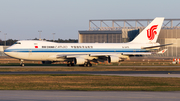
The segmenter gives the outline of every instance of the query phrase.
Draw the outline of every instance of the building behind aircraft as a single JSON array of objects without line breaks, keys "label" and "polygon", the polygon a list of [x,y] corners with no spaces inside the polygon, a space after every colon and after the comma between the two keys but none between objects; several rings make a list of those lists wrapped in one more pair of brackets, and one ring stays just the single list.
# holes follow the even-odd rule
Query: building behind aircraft
[{"label": "building behind aircraft", "polygon": [[[89,30],[80,30],[79,33],[79,42],[82,43],[96,43],[94,42],[101,43],[123,43],[132,41],[146,26],[146,25],[150,23],[153,19],[101,19],[97,20],[89,20]],[[173,45],[162,47],[158,50],[157,51],[164,49],[168,49],[169,50],[165,53],[160,55],[154,54],[156,55],[147,56],[145,57],[166,58],[175,58],[180,57],[180,45],[177,43],[180,43],[180,19],[165,19],[157,41],[158,43],[163,44],[174,43]]]}]

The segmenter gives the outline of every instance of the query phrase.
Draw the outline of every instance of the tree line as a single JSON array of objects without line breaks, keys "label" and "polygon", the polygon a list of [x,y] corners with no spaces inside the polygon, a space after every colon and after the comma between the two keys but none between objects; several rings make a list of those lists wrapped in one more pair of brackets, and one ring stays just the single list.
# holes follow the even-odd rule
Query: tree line
[{"label": "tree line", "polygon": [[[18,41],[19,40],[13,39],[9,39],[5,41],[4,41],[0,39],[0,45],[3,46],[6,44],[6,46],[10,46],[14,44],[14,43]],[[59,40],[54,40],[54,42],[61,43],[78,43],[78,39],[57,39]],[[50,42],[53,42],[53,40],[50,40],[42,39]],[[31,40],[40,40],[36,38],[34,39]]]}]

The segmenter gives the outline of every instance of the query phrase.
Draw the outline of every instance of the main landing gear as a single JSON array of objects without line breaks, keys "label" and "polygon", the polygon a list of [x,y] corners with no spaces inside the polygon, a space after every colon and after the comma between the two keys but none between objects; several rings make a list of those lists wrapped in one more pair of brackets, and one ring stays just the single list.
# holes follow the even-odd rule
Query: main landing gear
[{"label": "main landing gear", "polygon": [[24,60],[21,59],[20,62],[20,66],[24,67]]},{"label": "main landing gear", "polygon": [[85,65],[83,66],[90,67],[93,65],[89,62],[83,64]]},{"label": "main landing gear", "polygon": [[[81,65],[78,66],[90,67],[93,65],[89,62],[87,62]],[[68,61],[67,66],[75,66],[75,64],[71,62],[69,62]]]},{"label": "main landing gear", "polygon": [[71,62],[69,62],[68,61],[67,66],[75,66],[75,64]]},{"label": "main landing gear", "polygon": [[87,62],[82,65],[80,65],[78,66],[90,67],[93,65],[89,62]]}]

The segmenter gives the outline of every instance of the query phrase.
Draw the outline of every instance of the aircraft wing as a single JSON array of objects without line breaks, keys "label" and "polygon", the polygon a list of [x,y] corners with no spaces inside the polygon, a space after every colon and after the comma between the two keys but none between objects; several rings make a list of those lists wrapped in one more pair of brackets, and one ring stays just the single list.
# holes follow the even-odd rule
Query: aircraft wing
[{"label": "aircraft wing", "polygon": [[166,44],[154,46],[146,47],[142,47],[142,49],[150,49],[160,47],[171,45],[174,43],[169,43],[171,44]]},{"label": "aircraft wing", "polygon": [[132,52],[116,53],[101,53],[85,54],[58,54],[50,56],[49,59],[50,60],[59,61],[57,60],[72,61],[76,61],[75,63],[83,62],[82,63],[82,65],[85,61],[89,60],[88,61],[96,62],[101,61],[105,61],[107,60],[112,62],[113,60],[113,62],[122,61],[125,59],[129,60],[131,56],[141,56],[145,55],[158,54],[162,54],[167,51],[167,49],[163,49],[165,50],[162,50],[158,52]]},{"label": "aircraft wing", "polygon": [[136,52],[138,53],[132,52],[133,53],[128,52],[130,53],[113,53],[115,54],[111,53],[107,53],[99,54],[100,53],[96,54],[66,54],[56,55],[56,58],[69,58],[84,57],[101,57],[116,56],[121,57],[125,56],[140,55],[150,55],[153,53],[147,52]]},{"label": "aircraft wing", "polygon": [[80,57],[89,56],[89,54],[60,54],[55,57],[60,58],[71,58]]},{"label": "aircraft wing", "polygon": [[117,56],[121,57],[126,56],[130,56],[145,55],[158,54],[162,54],[166,52],[167,50],[168,49],[163,49],[165,50],[162,50],[158,52],[131,52],[117,53],[106,53],[98,54],[100,53],[95,54],[97,53],[91,54],[62,54],[56,55],[56,58],[69,58],[84,57],[100,57],[105,56],[103,57],[113,56]]},{"label": "aircraft wing", "polygon": [[162,54],[166,52],[167,50],[168,49],[164,49],[158,52],[140,52],[134,53],[136,52],[128,53],[124,53],[121,55],[129,55],[127,56],[134,55],[145,55],[158,54]]}]

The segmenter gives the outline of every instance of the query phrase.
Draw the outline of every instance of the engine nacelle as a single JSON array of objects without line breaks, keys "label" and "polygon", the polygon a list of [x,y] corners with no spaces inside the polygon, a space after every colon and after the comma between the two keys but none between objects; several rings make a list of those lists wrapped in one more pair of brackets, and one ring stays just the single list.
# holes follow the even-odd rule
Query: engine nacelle
[{"label": "engine nacelle", "polygon": [[80,57],[76,57],[74,60],[74,64],[80,65],[85,63],[87,61],[85,59]]},{"label": "engine nacelle", "polygon": [[108,63],[115,62],[119,62],[120,58],[117,56],[108,56]]}]

